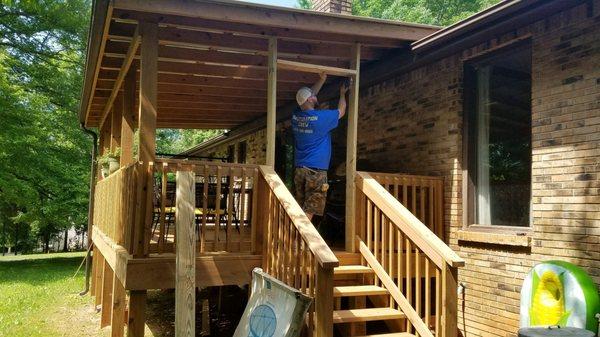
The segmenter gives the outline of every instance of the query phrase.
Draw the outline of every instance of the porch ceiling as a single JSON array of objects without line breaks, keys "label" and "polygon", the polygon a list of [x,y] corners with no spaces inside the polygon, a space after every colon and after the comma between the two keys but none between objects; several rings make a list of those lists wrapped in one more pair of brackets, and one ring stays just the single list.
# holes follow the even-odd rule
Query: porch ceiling
[{"label": "porch ceiling", "polygon": [[[384,58],[392,49],[407,48],[410,43],[437,31],[438,27],[262,5],[233,1],[136,0],[97,0],[94,6],[79,119],[89,127],[98,127],[121,68],[127,59],[128,49],[136,33],[138,21],[158,22],[159,26],[158,39],[158,97],[157,128],[233,128],[266,114],[267,92],[267,67],[268,37],[277,36],[279,58],[335,67],[349,68],[352,44],[362,43],[361,59],[363,63]],[[293,103],[296,90],[317,80],[318,75],[280,69],[278,73],[277,108]],[[133,60],[132,66],[137,69],[139,49]]]}]

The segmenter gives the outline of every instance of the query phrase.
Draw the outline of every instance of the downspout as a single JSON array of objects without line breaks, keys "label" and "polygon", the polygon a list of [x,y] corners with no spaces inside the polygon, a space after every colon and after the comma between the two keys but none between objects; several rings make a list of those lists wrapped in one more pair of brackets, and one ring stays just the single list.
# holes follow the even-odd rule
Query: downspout
[{"label": "downspout", "polygon": [[81,124],[82,130],[92,138],[93,143],[91,157],[91,173],[89,185],[90,185],[89,190],[88,217],[88,225],[87,234],[88,232],[85,277],[85,289],[79,294],[82,296],[86,294],[89,290],[90,286],[91,264],[91,248],[93,244],[91,236],[92,232],[94,208],[95,184],[97,172],[96,160],[97,152],[97,141],[98,137],[96,133],[86,128],[82,122]]}]

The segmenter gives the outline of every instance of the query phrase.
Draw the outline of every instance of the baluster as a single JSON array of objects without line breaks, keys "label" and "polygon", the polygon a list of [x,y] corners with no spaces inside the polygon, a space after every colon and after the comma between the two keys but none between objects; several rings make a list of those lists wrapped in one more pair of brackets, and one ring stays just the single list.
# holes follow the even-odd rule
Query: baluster
[{"label": "baluster", "polygon": [[[373,210],[374,216],[374,255],[377,260],[379,260],[378,256],[379,252],[379,224],[380,220],[379,213],[379,209],[374,204],[374,212]],[[379,284],[379,279],[376,277],[374,277],[374,281],[376,286],[380,285]]]},{"label": "baluster", "polygon": [[[414,307],[414,303],[412,300],[412,287],[411,282],[412,284],[411,269],[411,251],[412,249],[410,239],[409,241],[408,236],[405,241],[406,247],[406,264],[405,262],[406,268],[406,297],[410,305]],[[412,326],[409,320],[407,320],[407,332],[412,332]]]},{"label": "baluster", "polygon": [[220,205],[221,203],[221,194],[222,190],[221,185],[222,181],[221,170],[221,166],[217,166],[217,179],[216,192],[215,203],[216,201],[215,210],[215,221],[214,219],[215,224],[214,228],[215,236],[215,246],[214,251],[220,251],[220,227],[221,219],[220,215],[221,209]]},{"label": "baluster", "polygon": [[441,296],[440,287],[440,271],[436,265],[435,274],[435,337],[437,337],[441,336],[441,302],[442,300],[440,294]]},{"label": "baluster", "polygon": [[413,214],[413,215],[417,216],[417,197],[416,192],[417,194],[417,188],[415,179],[411,179],[412,187],[412,193],[411,197],[412,199],[411,207],[411,211]]},{"label": "baluster", "polygon": [[430,278],[430,265],[429,263],[430,261],[428,257],[425,257],[425,323],[428,329],[429,329],[430,325],[430,318],[431,314],[430,305],[431,301]]},{"label": "baluster", "polygon": [[210,174],[208,165],[204,165],[204,172],[203,179],[204,183],[203,186],[203,199],[201,217],[202,215],[202,223],[200,231],[200,253],[204,253],[206,249],[205,245],[206,237],[206,226],[208,214],[209,210],[208,209],[209,178]]},{"label": "baluster", "polygon": [[428,183],[428,209],[429,217],[427,225],[437,236],[438,234],[436,227],[436,223],[434,219],[434,202],[433,185],[433,181],[429,180]]},{"label": "baluster", "polygon": [[294,275],[295,277],[293,287],[298,289],[300,286],[301,271],[300,270],[301,262],[300,258],[301,250],[300,251],[301,236],[298,231],[295,227],[293,227],[294,239],[294,255],[295,259],[294,268]]},{"label": "baluster", "polygon": [[[256,234],[257,228],[256,219],[258,218],[257,213],[257,209],[258,201],[257,197],[258,189],[257,187],[258,183],[258,169],[254,167],[253,171],[252,184],[252,195],[251,199],[252,205],[250,217],[251,221],[250,227],[251,233],[251,251],[257,253],[262,253],[262,251],[257,252],[256,249],[257,240],[256,239]],[[260,224],[261,228],[265,228],[265,224]],[[266,190],[270,190],[267,186]]]},{"label": "baluster", "polygon": [[233,200],[234,194],[234,190],[235,171],[233,166],[229,168],[229,175],[227,176],[229,180],[227,204],[227,213],[226,236],[226,250],[231,253],[232,249],[231,246],[233,241],[232,234],[232,229],[233,207],[234,203]]},{"label": "baluster", "polygon": [[366,218],[366,224],[367,234],[366,232],[367,240],[367,246],[371,252],[373,246],[373,241],[372,237],[373,227],[373,221],[372,214],[373,206],[370,199],[368,199],[365,195],[365,199],[367,204],[366,213],[367,213]]},{"label": "baluster", "polygon": [[[389,239],[388,246],[388,274],[393,278],[394,264],[393,262],[395,249],[394,246],[394,234],[393,230],[395,226],[389,219],[386,219],[386,225],[388,232],[388,241]],[[389,297],[390,302],[390,306],[392,309],[395,305],[395,301],[391,295]]]},{"label": "baluster", "polygon": [[415,305],[415,309],[420,318],[421,316],[422,318],[421,305],[421,270],[420,251],[418,247],[416,247],[415,250]]},{"label": "baluster", "polygon": [[242,168],[241,181],[239,200],[240,210],[239,208],[240,213],[238,217],[238,225],[240,236],[240,251],[246,251],[243,246],[245,241],[245,222],[246,216],[245,214],[247,197],[246,199],[246,167]]},{"label": "baluster", "polygon": [[[311,252],[308,252],[309,261],[309,283],[308,287],[309,291],[309,296],[314,298],[315,292],[315,281],[314,279],[315,275],[315,271],[314,258]],[[314,335],[314,319],[315,301],[313,301],[309,313],[309,330],[311,333],[311,335]],[[306,247],[308,251],[308,247]]]}]

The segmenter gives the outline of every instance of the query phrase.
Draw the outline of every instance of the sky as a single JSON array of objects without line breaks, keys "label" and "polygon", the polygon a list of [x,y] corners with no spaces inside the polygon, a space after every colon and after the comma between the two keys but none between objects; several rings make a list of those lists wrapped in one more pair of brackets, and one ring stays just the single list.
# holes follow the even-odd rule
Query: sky
[{"label": "sky", "polygon": [[291,7],[295,7],[297,3],[297,0],[243,0],[243,1],[259,3],[264,4],[280,6]]}]

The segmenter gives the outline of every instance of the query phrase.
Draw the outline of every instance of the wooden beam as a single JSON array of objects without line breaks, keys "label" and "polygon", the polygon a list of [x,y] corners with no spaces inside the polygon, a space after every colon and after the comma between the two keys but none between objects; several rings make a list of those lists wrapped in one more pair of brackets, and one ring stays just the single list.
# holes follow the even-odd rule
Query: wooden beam
[{"label": "wooden beam", "polygon": [[[265,80],[267,77],[267,67],[246,66],[232,65],[234,66],[209,63],[210,64],[194,63],[187,63],[167,61],[158,61],[158,69],[160,74],[178,74],[188,76],[193,76],[200,75],[213,78],[217,77],[222,78],[255,80]],[[304,74],[284,73],[279,76],[278,80],[282,82],[297,83],[315,82],[318,77],[312,74]],[[111,58],[104,61],[102,65],[102,70],[116,72],[119,65],[119,59]],[[138,63],[136,60],[134,64]]]},{"label": "wooden beam", "polygon": [[115,99],[111,114],[110,112],[111,120],[110,126],[111,128],[111,139],[110,148],[113,153],[116,149],[121,147],[121,134],[123,110],[123,99],[122,95],[118,95]]},{"label": "wooden beam", "polygon": [[130,45],[125,58],[120,69],[110,97],[103,111],[100,124],[102,125],[104,122],[120,89],[122,83],[132,63],[138,47],[140,42],[140,37],[138,27],[136,29],[130,43]]},{"label": "wooden beam", "polygon": [[267,108],[267,125],[266,136],[267,140],[266,157],[266,165],[269,166],[274,167],[275,163],[276,121],[277,105],[276,107],[277,84],[277,51],[278,53],[277,39],[273,37],[269,39],[268,73]]},{"label": "wooden beam", "polygon": [[131,164],[135,161],[133,155],[134,139],[134,132],[136,123],[135,118],[136,114],[135,111],[136,103],[135,105],[136,97],[136,69],[131,66],[124,81],[123,106],[123,110],[121,126],[121,152],[120,165],[123,167]]},{"label": "wooden beam", "polygon": [[84,84],[82,97],[79,114],[80,122],[86,123],[92,96],[94,93],[101,62],[106,44],[113,11],[112,1],[106,0],[99,0],[95,2],[94,14],[96,13],[92,19],[92,27],[90,30],[91,35],[88,44],[88,56],[86,60]]},{"label": "wooden beam", "polygon": [[[160,93],[159,91],[157,98],[159,104],[163,102],[175,102],[192,104],[213,103],[221,103],[226,102],[223,104],[237,104],[260,105],[264,106],[264,111],[266,111],[266,94],[261,97],[232,97],[224,98],[223,96],[215,95],[199,95],[189,94],[167,93]],[[97,106],[101,105],[103,107],[107,99],[104,97],[96,97],[93,102],[93,106]],[[278,104],[284,103],[288,100],[278,99]],[[134,97],[134,103],[137,102],[136,97]],[[92,110],[98,110],[97,108]]]},{"label": "wooden beam", "polygon": [[318,74],[323,73],[330,75],[347,77],[349,76],[353,76],[357,73],[355,69],[348,69],[333,67],[304,63],[286,60],[278,59],[277,62],[278,69],[284,70],[288,70],[302,72],[306,72]]},{"label": "wooden beam", "polygon": [[175,330],[175,337],[195,337],[195,248],[196,244],[195,231],[195,183],[194,172],[190,171],[177,171],[176,176],[177,195],[176,198],[176,230],[177,234],[176,257]]},{"label": "wooden beam", "polygon": [[[152,13],[116,10],[112,17],[114,21],[132,24],[136,24],[139,21],[156,21],[163,25],[192,30],[217,32],[222,33],[230,33],[247,36],[257,37],[274,36],[281,40],[311,42],[315,42],[315,34],[310,32],[294,29],[293,26],[283,28],[267,27],[249,24],[211,20],[205,19],[200,21],[192,18],[186,17],[167,15],[159,15]],[[318,34],[318,41],[342,43],[349,45],[360,43],[367,46],[372,46],[386,48],[396,48],[404,46],[407,42],[396,38],[392,38],[370,37],[366,38],[344,34],[340,34],[324,33],[322,32]],[[431,27],[429,31],[424,32],[425,36],[437,31],[438,28]]]},{"label": "wooden beam", "polygon": [[334,300],[333,291],[333,269],[324,268],[323,266],[317,264],[316,281],[316,293],[318,294],[315,299],[316,337],[328,337],[333,336],[333,304]]},{"label": "wooden beam", "polygon": [[[211,50],[197,48],[181,47],[169,45],[159,45],[158,49],[159,61],[164,61],[186,63],[215,63],[225,65],[239,65],[259,67],[267,67],[267,53],[261,54],[254,52],[252,53],[230,52],[218,50]],[[128,43],[124,41],[110,40],[107,44],[105,51],[104,58],[123,59],[127,51]],[[299,55],[294,57],[288,56],[287,58],[294,61],[305,62],[314,62],[318,60],[318,64],[327,66],[347,68],[348,61],[340,59],[317,59],[309,56]],[[138,54],[134,58],[139,59]]]},{"label": "wooden beam", "polygon": [[[356,173],[357,143],[358,110],[359,98],[360,74],[360,61],[361,45],[358,44],[353,47],[353,57],[351,66],[355,71],[350,89],[348,105],[348,119],[347,134],[346,157],[346,193],[345,222],[345,241],[346,251],[352,252],[356,251],[355,243],[356,229],[356,193],[354,177]],[[364,224],[358,224],[359,227]]]},{"label": "wooden beam", "polygon": [[[216,49],[234,52],[268,55],[268,37],[250,37],[246,36],[195,31],[186,29],[178,29],[174,27],[161,27],[159,31],[159,44],[191,48]],[[309,58],[315,60],[329,60],[348,59],[347,45],[333,42],[323,43],[319,42],[313,43],[286,41],[281,41],[279,48],[282,57],[294,58],[299,57]],[[110,41],[129,41],[132,35],[132,25],[113,23],[109,35]],[[367,49],[363,56],[365,60],[377,59],[384,54],[385,49]]]},{"label": "wooden beam", "polygon": [[156,23],[140,22],[139,28],[142,40],[141,45],[140,80],[139,103],[139,135],[140,139],[139,144],[139,159],[144,162],[153,162],[155,157],[155,143],[157,108],[157,50],[158,40],[157,35],[158,31],[158,27]]},{"label": "wooden beam", "polygon": [[261,26],[284,28],[293,27],[298,30],[314,32],[318,37],[318,33],[326,33],[341,34],[360,37],[389,38],[401,40],[417,40],[432,33],[434,27],[416,24],[409,24],[388,20],[355,17],[351,16],[327,13],[316,13],[312,11],[263,5],[219,1],[203,2],[176,0],[172,1],[148,0],[114,0],[114,9],[145,12],[168,15],[173,15],[201,19],[250,24]]}]

